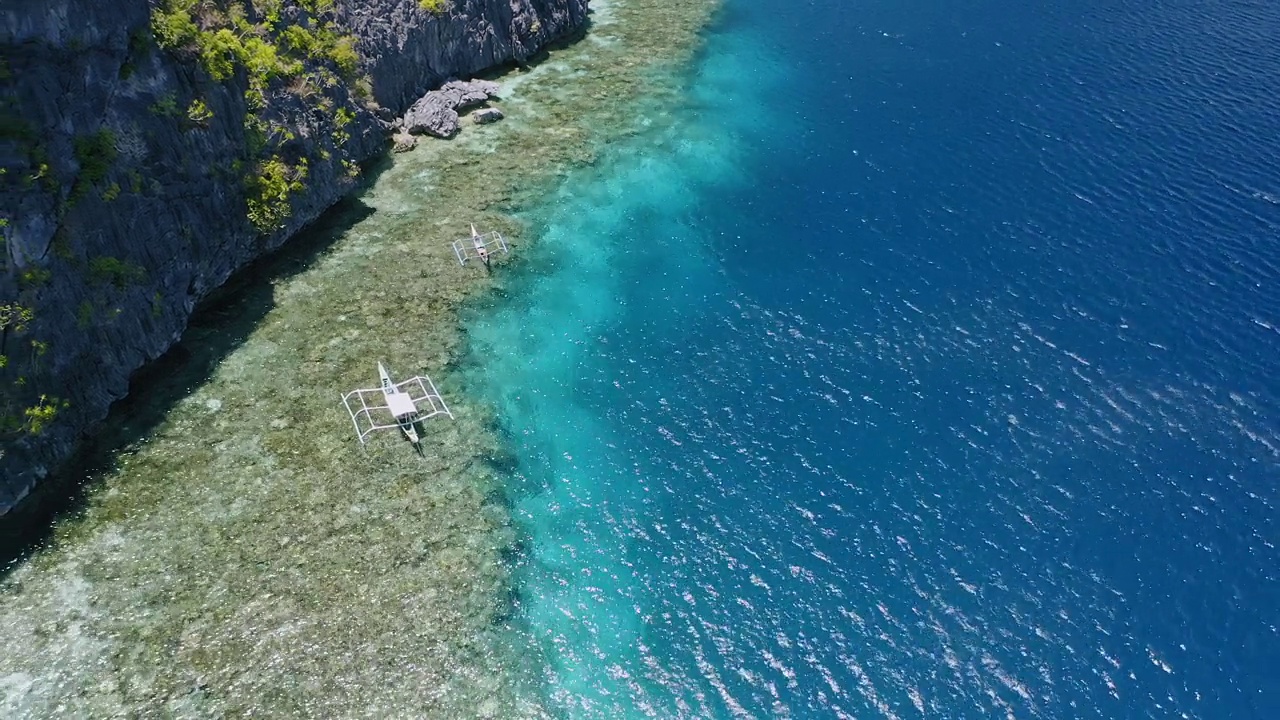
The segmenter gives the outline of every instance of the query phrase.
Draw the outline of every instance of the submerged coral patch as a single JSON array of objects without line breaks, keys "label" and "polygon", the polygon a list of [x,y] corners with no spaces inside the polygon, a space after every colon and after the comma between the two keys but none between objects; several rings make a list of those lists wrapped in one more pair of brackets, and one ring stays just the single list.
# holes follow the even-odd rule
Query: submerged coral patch
[{"label": "submerged coral patch", "polygon": [[[149,713],[201,717],[231,715],[310,716],[543,717],[543,662],[515,618],[508,563],[519,541],[503,493],[507,451],[492,433],[491,409],[472,398],[454,364],[464,350],[456,314],[459,304],[503,283],[502,262],[519,261],[521,245],[538,240],[512,213],[548,200],[568,167],[591,162],[601,144],[638,132],[643,122],[633,110],[640,98],[680,102],[679,76],[715,3],[635,0],[611,5],[609,22],[596,27],[616,40],[608,45],[582,43],[552,52],[548,62],[501,78],[508,121],[450,142],[426,140],[415,152],[397,156],[368,189],[295,243],[299,250],[187,332],[182,343],[189,359],[145,388],[111,423],[122,447],[101,460],[108,469],[92,477],[82,511],[57,523],[54,540],[0,580],[0,715],[37,718],[60,711],[91,716]],[[379,359],[398,375],[431,373],[456,420],[424,425],[425,459],[389,434],[360,449],[340,401],[341,392],[369,385]],[[449,242],[466,234],[470,222],[510,238],[512,254],[495,259],[491,276],[480,267],[459,267]],[[297,180],[284,166],[262,183]]]}]

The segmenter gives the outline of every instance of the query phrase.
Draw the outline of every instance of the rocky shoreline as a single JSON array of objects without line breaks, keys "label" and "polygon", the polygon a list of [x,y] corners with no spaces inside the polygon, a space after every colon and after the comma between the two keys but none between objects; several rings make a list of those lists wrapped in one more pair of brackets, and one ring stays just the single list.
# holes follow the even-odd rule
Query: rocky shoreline
[{"label": "rocky shoreline", "polygon": [[[385,154],[394,116],[444,81],[527,59],[585,28],[588,0],[457,0],[437,4],[408,0],[290,0],[274,3],[278,16],[262,14],[271,3],[225,3],[226,11],[198,10],[188,0],[129,0],[106,4],[87,0],[14,0],[0,17],[0,229],[4,242],[0,260],[0,373],[0,537],[18,522],[11,511],[66,462],[129,388],[130,376],[177,343],[194,309],[239,269],[280,247],[356,187],[361,166]],[[452,110],[427,93],[405,125],[444,132]],[[423,102],[435,109],[428,123]]]},{"label": "rocky shoreline", "polygon": [[[516,260],[537,235],[512,214],[546,200],[569,168],[592,164],[601,148],[670,121],[683,96],[678,70],[690,58],[715,2],[628,0],[598,7],[587,40],[553,52],[548,62],[499,77],[506,122],[467,128],[448,143],[425,139],[413,153],[392,156],[369,186],[337,207],[181,337],[183,359],[165,367],[101,431],[106,445],[75,514],[59,518],[48,543],[0,576],[0,669],[0,714],[9,717],[47,717],[58,707],[77,715],[305,716],[549,717],[539,647],[520,624],[508,572],[522,532],[508,509],[504,477],[510,466],[487,407],[471,398],[456,364],[467,353],[457,311],[507,282],[507,270],[460,269],[447,244],[471,223],[505,232]],[[340,391],[367,383],[376,358],[386,359],[395,373],[429,372],[450,404],[456,420],[429,424],[423,460],[388,436],[359,451],[339,402]]]}]

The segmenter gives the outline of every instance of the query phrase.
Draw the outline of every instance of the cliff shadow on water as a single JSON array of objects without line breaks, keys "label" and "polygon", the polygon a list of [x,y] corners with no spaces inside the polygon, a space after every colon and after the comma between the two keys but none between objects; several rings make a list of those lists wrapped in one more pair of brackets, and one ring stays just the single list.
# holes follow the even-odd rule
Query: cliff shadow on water
[{"label": "cliff shadow on water", "polygon": [[362,185],[351,195],[343,199],[279,249],[262,257],[240,270],[198,305],[180,339],[160,357],[137,370],[130,379],[128,394],[114,403],[98,430],[90,433],[67,465],[40,484],[17,508],[0,517],[0,579],[31,553],[53,541],[53,526],[60,517],[74,518],[84,510],[85,492],[97,478],[118,470],[118,457],[145,442],[171,411],[192,389],[206,382],[222,360],[241,346],[276,305],[275,286],[302,272],[334,245],[348,230],[375,212],[362,201],[362,194],[392,163],[386,154],[365,164]]}]

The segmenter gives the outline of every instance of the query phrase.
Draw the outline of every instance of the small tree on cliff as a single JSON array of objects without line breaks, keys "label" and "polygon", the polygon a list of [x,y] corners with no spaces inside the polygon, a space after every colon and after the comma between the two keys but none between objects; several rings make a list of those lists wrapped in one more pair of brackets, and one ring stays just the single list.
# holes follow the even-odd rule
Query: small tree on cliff
[{"label": "small tree on cliff", "polygon": [[18,345],[20,354],[15,357],[9,350],[13,337],[23,337],[34,317],[34,312],[29,308],[16,303],[0,304],[0,394],[0,435],[40,434],[68,402],[43,394],[36,395],[28,386],[27,371],[31,370],[48,349],[48,345],[34,338]]}]

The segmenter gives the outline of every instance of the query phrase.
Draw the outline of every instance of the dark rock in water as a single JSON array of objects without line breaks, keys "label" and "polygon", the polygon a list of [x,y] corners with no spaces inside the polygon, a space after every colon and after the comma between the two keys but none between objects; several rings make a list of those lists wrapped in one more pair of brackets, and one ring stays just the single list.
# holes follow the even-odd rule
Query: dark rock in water
[{"label": "dark rock in water", "polygon": [[450,137],[459,130],[459,111],[481,104],[498,95],[499,87],[497,83],[482,80],[464,81],[455,80],[446,83],[438,89],[427,93],[410,107],[404,118],[404,127],[408,132],[416,134],[428,134],[444,138]]},{"label": "dark rock in water", "polygon": [[490,99],[498,97],[500,87],[496,82],[482,80],[462,81],[455,80],[445,84],[437,91],[454,101],[454,110],[463,110],[486,102]]},{"label": "dark rock in water", "polygon": [[393,153],[399,153],[408,152],[416,147],[418,140],[416,136],[406,133],[398,133],[393,136]]},{"label": "dark rock in water", "polygon": [[504,114],[498,108],[487,108],[476,111],[472,115],[473,121],[477,124],[487,124],[499,121],[504,118]]},{"label": "dark rock in water", "polygon": [[405,131],[414,134],[428,134],[443,138],[451,137],[459,128],[459,117],[449,97],[433,92],[416,101],[406,114],[404,120]]}]

